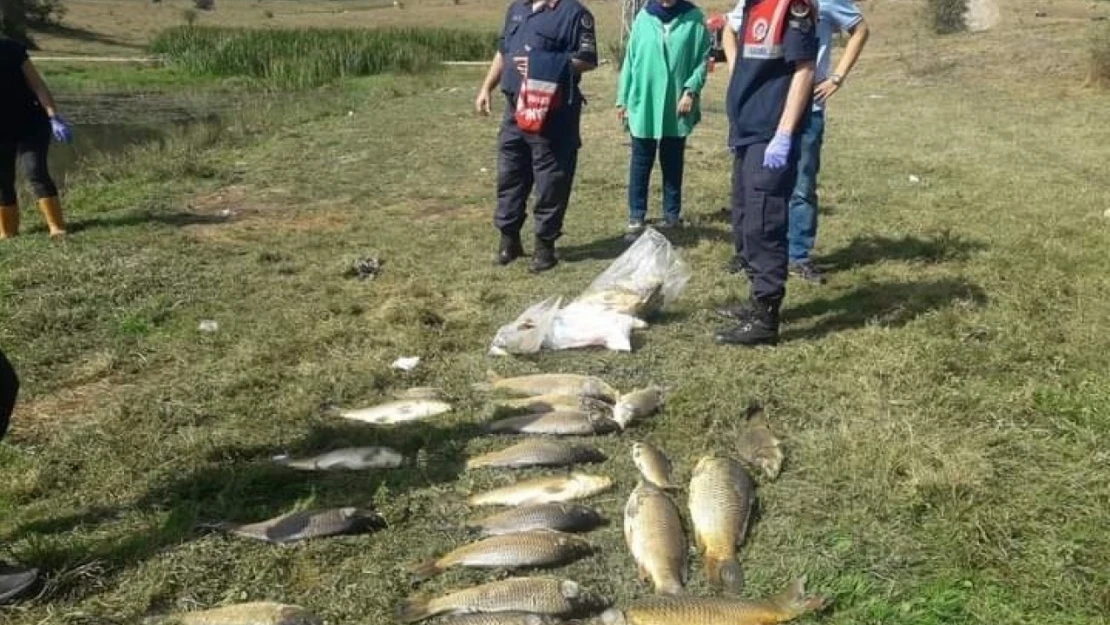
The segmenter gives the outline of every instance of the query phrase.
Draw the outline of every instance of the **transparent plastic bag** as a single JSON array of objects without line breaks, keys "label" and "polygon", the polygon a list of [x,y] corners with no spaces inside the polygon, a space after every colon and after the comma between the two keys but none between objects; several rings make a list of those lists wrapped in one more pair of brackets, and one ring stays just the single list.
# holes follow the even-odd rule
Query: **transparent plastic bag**
[{"label": "transparent plastic bag", "polygon": [[645,232],[600,275],[587,288],[574,302],[597,306],[610,311],[644,319],[670,306],[685,288],[691,276],[690,268],[678,255],[669,241],[655,229],[648,227]]},{"label": "transparent plastic bag", "polygon": [[493,355],[528,354],[539,352],[551,329],[552,324],[562,302],[562,297],[553,296],[528,308],[512,322],[501,327],[492,341],[489,353]]},{"label": "transparent plastic bag", "polygon": [[578,303],[573,303],[558,311],[555,316],[548,335],[543,344],[544,349],[559,350],[592,347],[604,347],[610,350],[627,352],[631,351],[631,330],[646,327],[646,323],[634,317],[622,314],[594,305]]}]

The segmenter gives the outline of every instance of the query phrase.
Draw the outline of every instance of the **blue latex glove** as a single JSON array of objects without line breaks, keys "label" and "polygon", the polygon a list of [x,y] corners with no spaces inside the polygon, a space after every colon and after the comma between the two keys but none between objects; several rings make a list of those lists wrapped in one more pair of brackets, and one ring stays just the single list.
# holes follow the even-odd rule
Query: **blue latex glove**
[{"label": "blue latex glove", "polygon": [[50,119],[53,136],[55,140],[61,143],[68,143],[72,142],[73,134],[69,124],[59,114]]},{"label": "blue latex glove", "polygon": [[791,148],[792,135],[779,131],[769,144],[765,151],[763,162],[763,167],[771,169],[778,169],[786,166]]}]

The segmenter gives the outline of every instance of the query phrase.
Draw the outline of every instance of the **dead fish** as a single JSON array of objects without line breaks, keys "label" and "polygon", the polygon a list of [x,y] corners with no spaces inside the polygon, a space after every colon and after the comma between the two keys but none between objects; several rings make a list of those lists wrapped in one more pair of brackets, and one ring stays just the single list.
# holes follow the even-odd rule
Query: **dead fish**
[{"label": "dead fish", "polygon": [[506,415],[551,412],[558,410],[580,410],[586,412],[605,412],[613,409],[605,401],[593,398],[571,395],[540,395],[542,396],[508,399],[492,400],[495,416]]},{"label": "dead fish", "polygon": [[412,568],[412,572],[417,580],[427,579],[455,566],[484,569],[511,569],[527,567],[545,567],[566,564],[592,552],[593,546],[584,539],[574,535],[548,530],[535,530],[524,532],[488,537],[460,547],[441,557],[431,559]]},{"label": "dead fish", "polygon": [[542,477],[524,481],[471,496],[467,503],[472,506],[495,505],[517,506],[531,504],[563,502],[587,498],[605,491],[614,486],[610,477],[579,473],[575,472],[567,476]]},{"label": "dead fish", "polygon": [[394,401],[363,409],[342,411],[339,415],[344,418],[379,425],[404,423],[423,419],[439,415],[450,411],[453,407],[445,402],[437,400],[419,399],[406,399]]},{"label": "dead fish", "polygon": [[230,523],[219,523],[207,526],[242,537],[255,539],[276,544],[285,544],[308,539],[347,534],[353,534],[380,528],[384,526],[384,519],[377,513],[370,510],[351,507],[302,511],[285,514],[266,521],[246,524]]},{"label": "dead fish", "polygon": [[613,409],[613,418],[623,429],[635,420],[652,415],[664,405],[663,388],[656,386],[649,387],[630,392],[620,397]]},{"label": "dead fish", "polygon": [[540,577],[517,577],[483,584],[431,599],[418,598],[403,602],[397,609],[397,618],[404,623],[413,623],[441,614],[519,612],[555,616],[569,615],[596,604],[597,600],[573,581]]},{"label": "dead fish", "polygon": [[498,535],[540,529],[546,529],[567,532],[585,532],[596,528],[604,523],[604,519],[597,510],[583,505],[566,503],[545,503],[514,508],[504,512],[492,515],[467,525],[468,529],[478,530],[485,535]]},{"label": "dead fish", "polygon": [[503,613],[467,614],[444,618],[437,621],[437,625],[559,625],[563,622],[554,617],[524,612],[501,612]]},{"label": "dead fish", "polygon": [[283,454],[273,457],[273,461],[284,466],[296,469],[310,471],[378,469],[390,469],[399,467],[403,462],[403,456],[397,451],[387,447],[358,447],[334,450],[312,457],[295,459]]},{"label": "dead fish", "polygon": [[640,579],[651,582],[657,594],[679,595],[687,580],[687,544],[679,511],[670,498],[660,489],[647,483],[640,483],[631,493],[624,510],[624,534],[626,542],[639,570]]},{"label": "dead fish", "polygon": [[806,596],[805,589],[806,577],[800,577],[781,592],[762,600],[748,601],[718,597],[650,597],[639,600],[623,610],[614,608],[605,611],[600,618],[603,625],[767,625],[789,622],[805,614],[821,610],[826,602],[825,598]]},{"label": "dead fish", "polygon": [[738,463],[728,458],[707,456],[700,459],[694,470],[689,489],[689,509],[699,552],[703,554],[708,581],[722,585],[731,592],[739,592],[743,585],[743,572],[736,558],[737,550],[745,539],[755,498],[755,486],[747,471]]},{"label": "dead fish", "polygon": [[391,393],[392,398],[399,400],[431,400],[435,401],[444,400],[446,396],[443,390],[440,387],[426,386],[424,387],[415,387]]},{"label": "dead fish", "polygon": [[220,607],[207,610],[183,613],[155,622],[177,625],[322,625],[322,620],[300,606],[268,602],[251,602]]},{"label": "dead fish", "polygon": [[467,461],[466,468],[471,469],[486,467],[495,468],[520,468],[540,466],[562,466],[583,463],[603,462],[607,457],[599,450],[590,446],[573,445],[557,441],[537,439],[528,439],[507,448],[478,456]]},{"label": "dead fish", "polygon": [[620,393],[598,377],[573,374],[538,374],[509,378],[504,378],[491,371],[487,373],[489,381],[485,383],[474,384],[476,390],[488,390],[502,391],[525,396],[562,395],[583,396],[602,400],[613,403]]},{"label": "dead fish", "polygon": [[486,425],[487,431],[492,433],[513,434],[544,434],[566,436],[585,436],[611,433],[619,429],[617,423],[604,414],[590,413],[574,410],[558,410],[553,412],[548,412],[511,417],[491,422]]},{"label": "dead fish", "polygon": [[781,471],[783,456],[779,439],[771,432],[762,409],[757,406],[749,410],[748,421],[745,429],[741,434],[737,444],[737,454],[740,459],[751,466],[757,468],[770,480],[776,480]]},{"label": "dead fish", "polygon": [[598,290],[591,290],[579,297],[575,303],[595,305],[604,309],[640,318],[645,318],[661,310],[664,303],[663,284],[662,280],[653,280],[649,283],[637,286],[614,284]]},{"label": "dead fish", "polygon": [[673,469],[671,463],[661,450],[648,443],[638,442],[632,445],[632,457],[635,465],[647,482],[661,489],[673,489],[679,487],[673,482],[672,473]]}]

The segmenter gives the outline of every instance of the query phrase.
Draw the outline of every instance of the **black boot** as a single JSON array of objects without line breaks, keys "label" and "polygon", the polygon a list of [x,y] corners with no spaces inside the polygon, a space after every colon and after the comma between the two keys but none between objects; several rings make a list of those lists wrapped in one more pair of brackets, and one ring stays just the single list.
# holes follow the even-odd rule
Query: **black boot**
[{"label": "black boot", "polygon": [[756,317],[756,310],[754,305],[751,301],[747,301],[740,304],[722,307],[715,310],[717,315],[740,323],[745,323],[750,321]]},{"label": "black boot", "polygon": [[502,233],[498,253],[495,260],[496,264],[501,265],[507,265],[525,254],[522,245],[519,234],[513,235]]},{"label": "black boot", "polygon": [[530,269],[533,273],[539,273],[555,267],[558,261],[555,255],[554,244],[554,240],[544,240],[537,236],[535,240],[535,248],[533,258]]},{"label": "black boot", "polygon": [[753,271],[751,267],[740,254],[736,254],[728,261],[727,272],[734,274],[738,274],[743,273],[750,278]]},{"label": "black boot", "polygon": [[730,344],[750,346],[763,345],[777,345],[779,334],[779,308],[782,301],[753,299],[750,306],[753,313],[752,317],[734,327],[718,331],[715,336],[716,342],[720,344]]}]

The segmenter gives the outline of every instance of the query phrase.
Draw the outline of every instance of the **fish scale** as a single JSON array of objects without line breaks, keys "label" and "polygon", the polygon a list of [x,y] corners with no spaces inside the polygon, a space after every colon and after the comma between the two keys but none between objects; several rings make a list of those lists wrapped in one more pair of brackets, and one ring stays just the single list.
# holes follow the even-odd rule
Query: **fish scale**
[{"label": "fish scale", "polygon": [[536,439],[529,439],[504,449],[488,453],[468,460],[466,464],[468,469],[487,467],[510,468],[520,468],[536,466],[560,466],[581,463],[603,462],[606,458],[603,453],[592,447],[566,444],[561,442]]},{"label": "fish scale", "polygon": [[222,523],[214,526],[239,536],[275,543],[286,543],[315,538],[350,533],[378,525],[383,522],[380,516],[372,512],[349,507],[314,511],[305,511],[286,514],[267,521],[246,524]]},{"label": "fish scale", "polygon": [[713,583],[722,584],[737,592],[742,584],[742,573],[736,558],[737,549],[746,536],[754,499],[754,482],[741,465],[732,459],[706,456],[702,458],[695,468],[689,491],[689,508],[699,551],[704,554],[707,578]]},{"label": "fish scale", "polygon": [[672,478],[673,467],[670,461],[661,450],[647,443],[635,443],[632,448],[633,462],[645,480],[658,488],[667,489],[675,488]]},{"label": "fish scale", "polygon": [[791,621],[807,613],[820,610],[826,602],[822,597],[807,597],[804,591],[805,577],[796,580],[780,593],[762,600],[753,601],[715,597],[651,597],[638,600],[623,610],[611,609],[604,612],[601,618],[602,625],[769,625]]},{"label": "fish scale", "polygon": [[418,578],[426,578],[455,566],[475,568],[511,568],[548,566],[566,563],[591,551],[591,544],[578,536],[547,530],[535,530],[490,537],[463,546],[437,559],[431,560],[416,567],[414,571]]},{"label": "fish scale", "polygon": [[663,491],[647,483],[641,483],[631,494],[625,508],[624,530],[626,542],[640,570],[641,577],[652,582],[657,594],[679,594],[685,584],[688,550],[681,519],[677,507]]},{"label": "fish scale", "polygon": [[417,622],[440,614],[472,613],[523,612],[543,615],[560,616],[574,613],[589,601],[577,583],[567,580],[539,577],[524,577],[507,579],[483,584],[431,599],[416,599],[403,602],[398,609],[398,619],[405,623]]},{"label": "fish scale", "polygon": [[493,433],[550,434],[548,435],[583,436],[610,433],[620,428],[616,422],[602,415],[570,409],[559,409],[554,411],[506,418],[489,423],[486,428]]},{"label": "fish scale", "polygon": [[[271,602],[253,602],[224,606],[211,609],[174,615],[167,621],[176,625],[322,625],[320,619],[299,606],[282,604]],[[154,622],[167,622],[166,619]]]},{"label": "fish scale", "polygon": [[586,506],[576,504],[552,503],[519,507],[493,515],[469,524],[469,528],[481,530],[484,534],[492,535],[541,529],[549,529],[567,532],[587,531],[595,528],[603,523],[603,519],[597,511]]},{"label": "fish scale", "polygon": [[568,395],[590,397],[610,402],[616,401],[618,391],[597,377],[574,374],[537,374],[508,378],[504,378],[491,371],[486,374],[490,382],[474,385],[480,389],[500,390],[522,395],[540,396],[545,395]]},{"label": "fish scale", "polygon": [[447,617],[438,621],[439,625],[558,625],[562,621],[551,616],[519,612],[509,613],[472,614]]},{"label": "fish scale", "polygon": [[544,503],[564,502],[589,497],[612,488],[613,482],[610,477],[579,473],[573,473],[567,476],[544,477],[518,482],[514,484],[473,495],[468,500],[468,504],[473,506],[488,505],[506,505],[513,506]]}]

